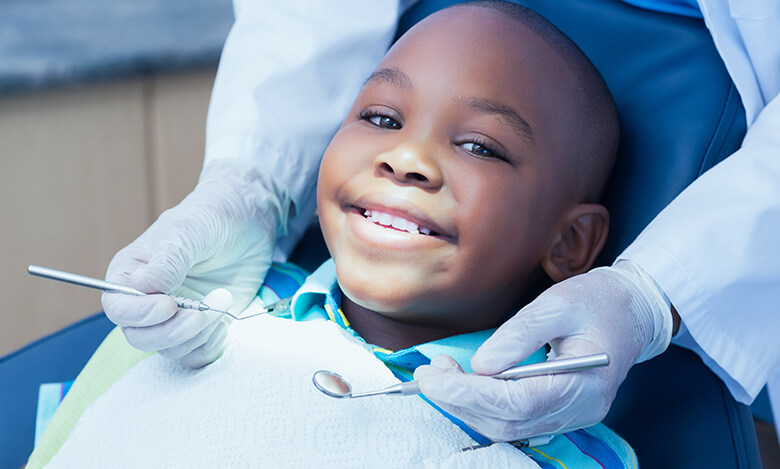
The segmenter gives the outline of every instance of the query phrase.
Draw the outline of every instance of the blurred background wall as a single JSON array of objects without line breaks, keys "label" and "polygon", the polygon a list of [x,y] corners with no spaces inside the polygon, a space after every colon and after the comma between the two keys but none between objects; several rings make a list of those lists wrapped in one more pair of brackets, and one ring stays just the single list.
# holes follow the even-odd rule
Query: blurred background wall
[{"label": "blurred background wall", "polygon": [[0,202],[0,320],[0,357],[101,309],[99,292],[30,276],[26,271],[27,264],[36,264],[101,278],[113,254],[143,232],[163,210],[176,204],[194,187],[202,165],[206,114],[220,50],[233,19],[230,0],[142,0],[121,4],[91,0],[65,1],[0,1]]}]

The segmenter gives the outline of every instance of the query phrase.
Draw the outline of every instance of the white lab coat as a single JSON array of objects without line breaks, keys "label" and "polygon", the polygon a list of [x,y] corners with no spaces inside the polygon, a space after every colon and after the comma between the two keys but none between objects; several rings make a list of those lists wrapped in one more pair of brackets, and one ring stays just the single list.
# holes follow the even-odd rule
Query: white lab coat
[{"label": "white lab coat", "polygon": [[[698,352],[741,402],[750,403],[766,382],[771,380],[772,400],[780,410],[780,312],[775,311],[780,303],[780,75],[780,3],[775,0],[700,0],[706,23],[743,100],[749,127],[743,148],[695,182],[664,210],[622,255],[641,265],[661,286],[680,313],[685,327],[674,341]],[[265,167],[288,192],[296,208],[287,239],[282,240],[280,252],[288,251],[311,218],[314,208],[315,183],[320,157],[362,83],[381,58],[392,39],[405,0],[369,2],[362,0],[261,2],[254,0],[234,0],[237,19],[225,46],[209,109],[205,167],[223,158],[241,158]]]},{"label": "white lab coat", "polygon": [[741,149],[701,177],[682,193],[650,224],[621,256],[640,264],[660,285],[680,314],[684,326],[672,342],[696,351],[707,365],[722,379],[737,400],[749,404],[767,382],[776,422],[780,422],[780,250],[780,3],[775,0],[699,0],[700,6],[717,48],[742,98],[749,128]]}]

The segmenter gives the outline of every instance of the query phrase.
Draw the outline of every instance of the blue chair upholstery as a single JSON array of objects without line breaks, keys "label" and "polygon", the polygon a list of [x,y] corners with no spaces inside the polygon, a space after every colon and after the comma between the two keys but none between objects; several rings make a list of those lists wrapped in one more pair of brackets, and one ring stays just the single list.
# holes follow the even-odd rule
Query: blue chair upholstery
[{"label": "blue chair upholstery", "polygon": [[[703,21],[640,9],[617,0],[518,0],[523,4],[542,14],[574,40],[598,68],[613,94],[620,114],[621,140],[618,162],[603,201],[611,213],[611,230],[608,242],[598,264],[609,264],[670,201],[697,177],[736,150],[740,144],[746,129],[744,113],[737,92],[720,59]],[[749,407],[737,403],[719,379],[690,351],[672,346],[667,352],[652,360],[634,367],[622,387],[605,422],[634,445],[642,468],[699,468],[760,467],[757,441]],[[404,15],[400,28],[402,32],[427,14],[457,1],[423,0]]]},{"label": "blue chair upholstery", "polygon": [[114,326],[103,314],[99,313],[82,320],[48,336],[42,338],[0,359],[0,468],[20,468],[26,461],[33,449],[38,391],[40,384],[47,382],[62,382],[74,379],[103,339]]}]

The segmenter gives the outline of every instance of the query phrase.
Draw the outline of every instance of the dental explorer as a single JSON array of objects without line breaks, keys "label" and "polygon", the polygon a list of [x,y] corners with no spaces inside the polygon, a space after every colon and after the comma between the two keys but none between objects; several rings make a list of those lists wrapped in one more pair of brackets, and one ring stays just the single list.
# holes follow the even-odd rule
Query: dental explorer
[{"label": "dental explorer", "polygon": [[[30,274],[50,279],[110,292],[127,294],[137,296],[145,296],[148,295],[132,287],[120,284],[40,266],[34,265],[29,265],[27,270]],[[270,313],[276,309],[289,301],[289,299],[281,300],[263,307],[261,311],[245,316],[238,316],[229,312],[212,308],[201,301],[172,295],[168,295],[175,301],[178,307],[186,309],[191,309],[201,311],[210,311],[225,314],[237,320],[241,320],[261,314]]]}]

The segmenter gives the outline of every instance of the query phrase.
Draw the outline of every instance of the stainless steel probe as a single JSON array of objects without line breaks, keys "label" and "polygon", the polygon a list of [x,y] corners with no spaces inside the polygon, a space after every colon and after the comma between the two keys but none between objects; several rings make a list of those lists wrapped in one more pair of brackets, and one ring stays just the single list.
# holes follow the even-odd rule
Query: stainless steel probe
[{"label": "stainless steel probe", "polygon": [[[129,286],[76,274],[40,266],[36,265],[29,265],[27,270],[30,274],[46,278],[104,291],[110,292],[120,293],[137,296],[145,296],[148,294]],[[263,307],[262,311],[241,317],[233,314],[229,312],[213,308],[201,301],[172,295],[166,295],[171,297],[180,308],[202,311],[213,311],[219,313],[225,314],[237,320],[241,320],[261,314],[270,313],[275,309],[289,302],[289,298]]]}]

